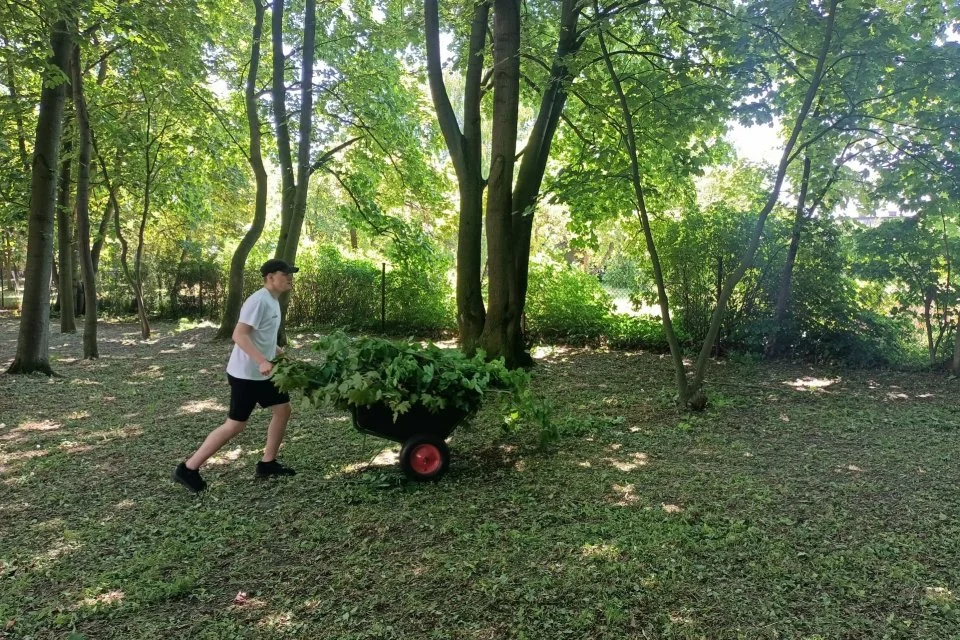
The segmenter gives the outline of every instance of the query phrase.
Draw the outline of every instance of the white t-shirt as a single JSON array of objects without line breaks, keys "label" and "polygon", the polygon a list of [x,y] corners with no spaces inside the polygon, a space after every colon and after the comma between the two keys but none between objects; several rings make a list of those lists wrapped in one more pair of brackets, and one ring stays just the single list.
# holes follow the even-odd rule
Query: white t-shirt
[{"label": "white t-shirt", "polygon": [[[254,345],[267,360],[272,360],[276,357],[278,332],[281,320],[281,309],[279,303],[265,287],[252,294],[243,304],[237,322],[252,326],[251,338]],[[269,377],[260,373],[258,364],[248,354],[235,344],[226,370],[228,374],[236,378],[251,380],[265,380]]]}]

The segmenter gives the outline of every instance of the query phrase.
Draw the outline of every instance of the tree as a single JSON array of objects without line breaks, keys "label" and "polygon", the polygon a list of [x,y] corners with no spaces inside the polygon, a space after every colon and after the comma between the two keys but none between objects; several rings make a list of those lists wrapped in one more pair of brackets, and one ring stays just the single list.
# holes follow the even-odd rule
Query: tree
[{"label": "tree", "polygon": [[97,291],[96,276],[90,240],[90,220],[89,211],[92,144],[89,116],[83,88],[83,72],[80,46],[74,48],[71,72],[71,79],[73,94],[73,102],[76,112],[76,120],[79,132],[78,167],[76,205],[77,235],[84,296],[84,315],[83,358],[88,359],[99,358],[97,335],[98,326]]},{"label": "tree", "polygon": [[217,335],[218,339],[229,339],[232,335],[238,319],[242,302],[243,284],[243,273],[247,258],[262,233],[266,219],[267,205],[267,176],[262,157],[261,144],[261,124],[259,114],[259,107],[256,95],[265,9],[260,0],[253,0],[255,12],[249,68],[244,93],[250,140],[247,158],[254,175],[256,187],[253,222],[234,252],[230,267],[227,299],[224,306],[223,317]]},{"label": "tree", "polygon": [[[443,80],[439,42],[440,24],[437,0],[425,0],[425,33],[429,84],[439,125],[456,172],[460,197],[459,232],[457,250],[457,310],[461,347],[470,354],[480,346],[491,357],[503,356],[510,367],[528,363],[521,327],[526,290],[533,215],[552,144],[574,74],[570,63],[584,40],[578,28],[581,6],[573,0],[562,1],[557,12],[552,6],[535,17],[557,25],[550,38],[556,43],[550,65],[523,49],[519,3],[513,0],[482,1],[474,4],[465,59],[463,129],[459,125]],[[514,183],[522,55],[549,70],[541,88],[540,107],[523,151]],[[481,105],[487,77],[492,77],[493,98],[490,172],[486,180],[481,175]],[[489,307],[484,308],[481,283],[481,242],[484,215],[483,192],[487,188],[486,223],[489,275]],[[493,68],[485,75],[483,64],[491,6],[494,16]]]},{"label": "tree", "polygon": [[74,236],[72,220],[74,213],[71,200],[73,185],[72,169],[73,160],[73,141],[74,133],[72,109],[65,109],[61,148],[62,154],[58,178],[59,184],[56,221],[58,236],[58,268],[57,279],[58,301],[61,322],[60,327],[61,333],[76,333],[74,297]]},{"label": "tree", "polygon": [[50,38],[52,53],[49,59],[49,72],[44,81],[40,99],[38,120],[32,165],[30,210],[25,289],[16,356],[8,373],[53,373],[49,363],[49,325],[50,281],[53,258],[53,226],[56,204],[56,194],[63,114],[72,48],[71,35],[65,18],[60,17],[53,22]]},{"label": "tree", "polygon": [[674,365],[680,405],[702,410],[707,401],[703,386],[707,365],[729,300],[735,287],[752,265],[761,241],[765,222],[778,200],[779,194],[805,121],[822,82],[831,49],[837,10],[838,0],[832,0],[824,10],[824,34],[819,52],[814,58],[816,64],[808,80],[802,103],[798,109],[766,202],[760,211],[749,241],[739,265],[728,274],[720,288],[708,331],[699,352],[692,375],[688,377],[683,361],[682,352],[673,329],[663,272],[650,224],[633,114],[635,110],[624,87],[624,72],[618,70],[614,58],[619,52],[607,47],[605,29],[600,29],[597,35],[604,62],[621,111],[623,136],[629,162],[631,179],[637,209],[643,228],[648,252],[653,266],[662,318]]}]

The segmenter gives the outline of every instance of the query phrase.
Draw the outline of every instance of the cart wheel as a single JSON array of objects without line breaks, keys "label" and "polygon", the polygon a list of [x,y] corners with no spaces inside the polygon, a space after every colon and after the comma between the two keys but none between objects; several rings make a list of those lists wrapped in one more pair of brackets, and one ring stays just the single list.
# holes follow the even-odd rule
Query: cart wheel
[{"label": "cart wheel", "polygon": [[404,444],[399,456],[401,468],[408,478],[418,481],[436,481],[447,471],[449,464],[449,450],[443,439],[427,435],[417,435],[407,440]]}]

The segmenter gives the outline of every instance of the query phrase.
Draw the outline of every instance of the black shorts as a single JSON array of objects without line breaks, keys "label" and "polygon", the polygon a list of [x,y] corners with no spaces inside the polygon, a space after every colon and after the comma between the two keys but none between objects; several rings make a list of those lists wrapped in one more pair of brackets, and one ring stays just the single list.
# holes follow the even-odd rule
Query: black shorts
[{"label": "black shorts", "polygon": [[227,373],[228,382],[231,388],[230,410],[228,415],[230,419],[241,422],[246,422],[257,404],[264,408],[290,402],[289,394],[278,390],[271,380],[252,380],[237,378]]}]

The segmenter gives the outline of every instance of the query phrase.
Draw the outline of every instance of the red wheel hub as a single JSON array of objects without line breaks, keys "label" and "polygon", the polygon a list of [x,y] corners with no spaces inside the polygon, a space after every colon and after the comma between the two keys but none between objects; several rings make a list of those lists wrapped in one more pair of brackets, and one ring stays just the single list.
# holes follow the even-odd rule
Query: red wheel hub
[{"label": "red wheel hub", "polygon": [[442,466],[442,456],[438,447],[432,444],[424,443],[416,446],[410,454],[410,467],[417,473],[423,475],[429,475],[434,473]]}]

